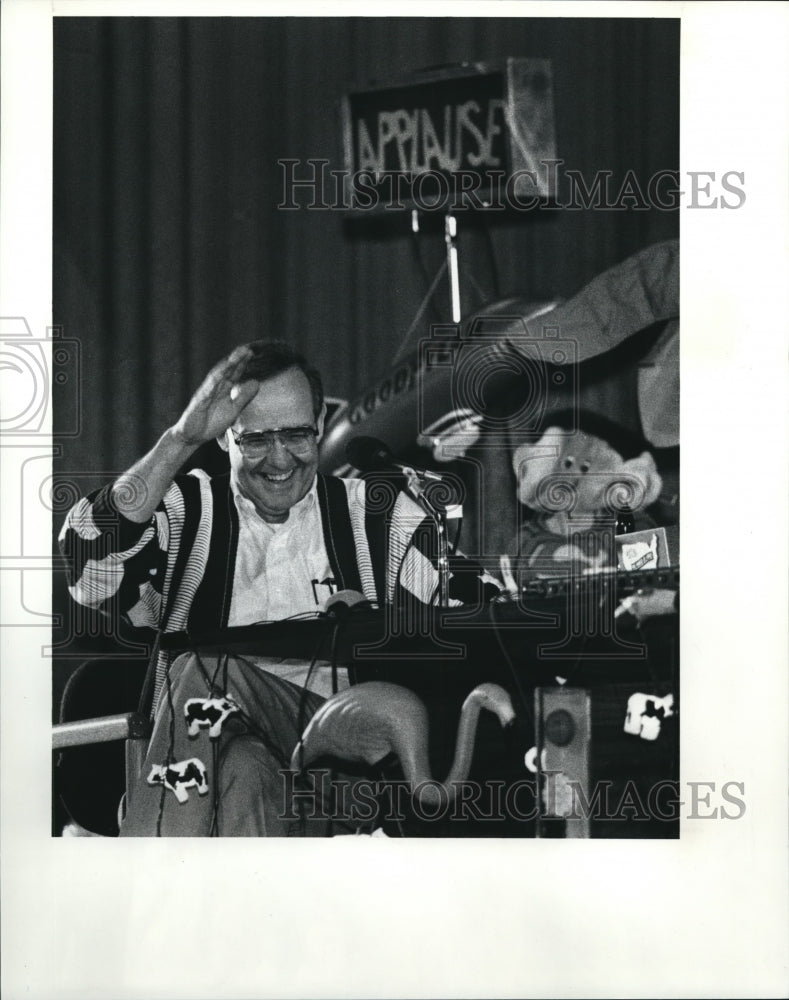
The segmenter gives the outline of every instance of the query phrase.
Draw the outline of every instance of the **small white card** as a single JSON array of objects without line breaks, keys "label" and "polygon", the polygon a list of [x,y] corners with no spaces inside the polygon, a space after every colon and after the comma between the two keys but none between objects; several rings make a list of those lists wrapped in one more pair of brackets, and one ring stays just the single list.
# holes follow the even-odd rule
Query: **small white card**
[{"label": "small white card", "polygon": [[617,556],[617,565],[619,569],[625,571],[648,570],[669,566],[670,562],[667,536],[665,528],[655,528],[616,536]]}]

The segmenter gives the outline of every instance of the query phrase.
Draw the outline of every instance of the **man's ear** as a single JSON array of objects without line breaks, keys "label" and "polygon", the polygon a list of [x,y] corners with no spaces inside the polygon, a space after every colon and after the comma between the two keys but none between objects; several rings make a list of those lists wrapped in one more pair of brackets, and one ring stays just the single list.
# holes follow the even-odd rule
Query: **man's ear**
[{"label": "man's ear", "polygon": [[226,431],[221,435],[216,437],[216,440],[219,446],[223,451],[228,452],[229,450],[228,435],[228,431]]},{"label": "man's ear", "polygon": [[316,425],[318,430],[316,441],[320,442],[322,440],[327,409],[326,403],[324,401],[319,415],[316,421]]}]

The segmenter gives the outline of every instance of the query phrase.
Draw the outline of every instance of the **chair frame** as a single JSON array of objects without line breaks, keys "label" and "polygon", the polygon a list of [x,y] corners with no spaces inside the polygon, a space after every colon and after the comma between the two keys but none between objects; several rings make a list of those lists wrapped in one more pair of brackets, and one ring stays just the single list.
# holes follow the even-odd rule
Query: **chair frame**
[{"label": "chair frame", "polygon": [[130,801],[134,783],[140,776],[152,728],[150,720],[135,712],[131,712],[78,721],[55,724],[52,731],[52,748],[54,752],[69,748],[122,740],[125,741],[126,788],[125,797],[126,805]]}]

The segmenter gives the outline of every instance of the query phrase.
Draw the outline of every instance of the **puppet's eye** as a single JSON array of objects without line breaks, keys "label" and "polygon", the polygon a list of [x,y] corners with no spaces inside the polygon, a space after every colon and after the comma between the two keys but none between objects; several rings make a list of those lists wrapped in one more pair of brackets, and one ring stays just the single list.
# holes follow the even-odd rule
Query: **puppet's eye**
[{"label": "puppet's eye", "polygon": [[584,473],[588,472],[590,468],[590,463],[588,462],[583,462],[580,466],[580,470],[583,474]]},{"label": "puppet's eye", "polygon": [[571,456],[569,456],[564,459],[563,464],[564,469],[570,469],[574,463],[574,458]]}]

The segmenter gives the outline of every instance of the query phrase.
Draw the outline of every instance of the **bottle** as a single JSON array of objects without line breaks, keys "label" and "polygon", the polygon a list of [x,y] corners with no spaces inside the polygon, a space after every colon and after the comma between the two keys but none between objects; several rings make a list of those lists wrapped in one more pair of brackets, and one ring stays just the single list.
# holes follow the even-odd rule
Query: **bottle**
[{"label": "bottle", "polygon": [[618,536],[633,532],[635,528],[635,522],[632,510],[628,507],[623,507],[619,512],[617,518],[615,534]]}]

